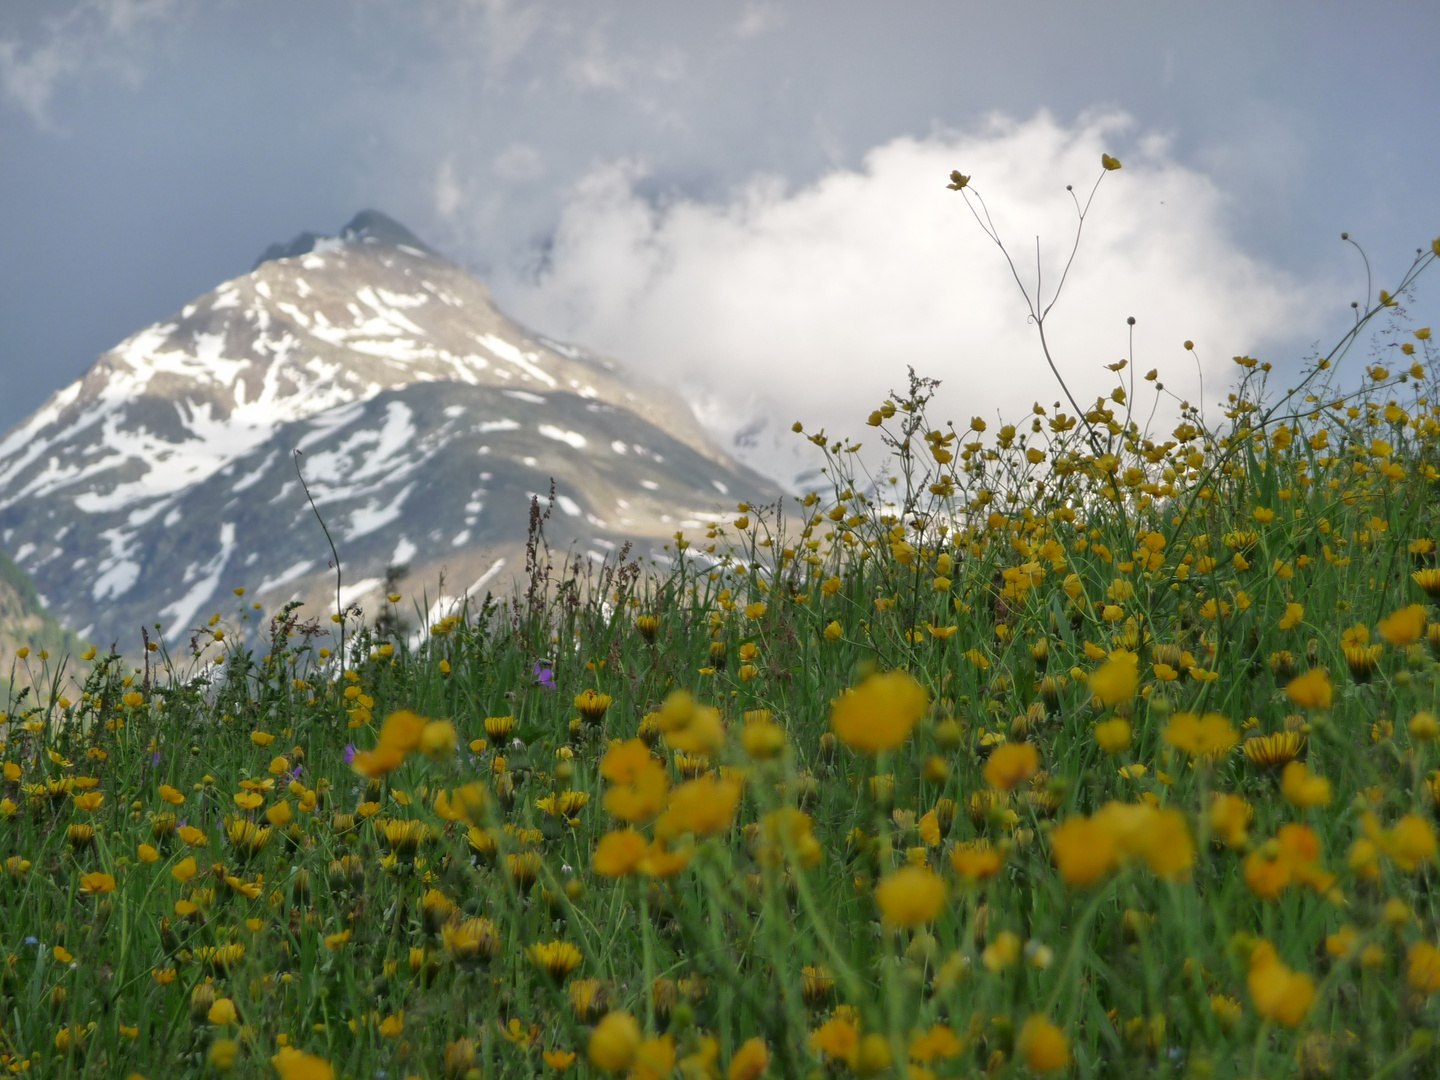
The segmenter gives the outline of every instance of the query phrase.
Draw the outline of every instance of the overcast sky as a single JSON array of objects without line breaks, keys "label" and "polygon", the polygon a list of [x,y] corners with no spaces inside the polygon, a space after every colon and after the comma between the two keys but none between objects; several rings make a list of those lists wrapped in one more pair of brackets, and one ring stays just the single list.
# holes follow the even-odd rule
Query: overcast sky
[{"label": "overcast sky", "polygon": [[[1036,234],[1052,276],[1073,224],[1063,186],[1093,184],[1102,148],[1127,162],[1102,184],[1069,298],[1055,316],[1067,362],[1087,371],[1125,352],[1124,315],[1137,316],[1139,362],[1189,378],[1178,341],[1194,337],[1208,366],[1246,350],[1285,365],[1336,333],[1364,287],[1363,267],[1338,238],[1343,228],[1363,242],[1383,286],[1440,232],[1440,4],[1086,3],[527,3],[522,0],[0,0],[0,427],[10,427],[125,336],[248,268],[265,245],[306,229],[335,232],[360,207],[378,207],[490,282],[502,304],[540,330],[600,347],[685,391],[724,436],[765,416],[841,425],[903,379],[907,362],[948,381],[945,405],[959,418],[1051,397],[1015,285],[944,179],[952,167],[971,173],[1019,255],[1032,260]],[[1434,280],[1411,307],[1419,326],[1438,307]]]}]

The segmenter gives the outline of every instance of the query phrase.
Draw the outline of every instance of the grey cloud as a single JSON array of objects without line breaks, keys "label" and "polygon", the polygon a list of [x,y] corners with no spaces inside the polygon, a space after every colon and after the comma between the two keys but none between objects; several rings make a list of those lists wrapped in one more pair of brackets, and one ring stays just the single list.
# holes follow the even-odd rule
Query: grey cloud
[{"label": "grey cloud", "polygon": [[[362,206],[378,206],[493,283],[502,304],[533,300],[536,280],[554,267],[559,229],[586,180],[628,162],[627,200],[662,219],[673,206],[731,208],[764,176],[792,192],[863,165],[867,154],[900,138],[977,130],[991,112],[1029,118],[1045,107],[1067,128],[1094,107],[1128,112],[1145,138],[1164,138],[1174,164],[1211,179],[1217,194],[1213,220],[1257,263],[1324,286],[1358,272],[1337,240],[1342,228],[1364,238],[1383,280],[1440,229],[1439,72],[1428,51],[1440,34],[1440,7],[1412,0],[1373,18],[1334,4],[1139,5],[1119,0],[1066,8],[1030,0],[992,6],[929,2],[881,5],[853,0],[679,4],[657,0],[268,0],[110,4],[32,0],[8,7],[0,35],[0,236],[0,363],[10,392],[0,406],[0,427],[12,423],[120,338],[248,267],[267,244],[307,229],[331,232]],[[1299,325],[1274,352],[1294,356],[1325,330]],[[542,331],[567,326],[571,311],[527,310]]]}]

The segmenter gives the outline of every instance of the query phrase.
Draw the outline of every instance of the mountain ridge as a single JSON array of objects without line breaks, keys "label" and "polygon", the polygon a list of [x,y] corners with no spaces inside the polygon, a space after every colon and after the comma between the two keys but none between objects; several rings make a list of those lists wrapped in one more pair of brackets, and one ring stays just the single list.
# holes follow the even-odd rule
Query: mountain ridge
[{"label": "mountain ridge", "polygon": [[[414,239],[405,227],[375,211],[363,211],[332,239],[309,233],[267,251],[309,249],[275,256],[127,338],[0,440],[0,542],[36,580],[62,622],[108,643],[158,619],[164,638],[175,644],[227,588],[268,586],[265,601],[318,603],[332,584],[323,550],[302,558],[294,544],[308,534],[293,450],[320,507],[338,530],[347,579],[380,581],[389,562],[411,563],[418,581],[447,569],[451,580],[476,580],[522,550],[530,496],[560,487],[554,539],[600,558],[628,539],[659,558],[671,533],[716,519],[722,499],[774,497],[779,490],[714,446],[680,398],[628,374],[614,361],[530,331],[499,311],[484,284]],[[430,483],[427,475],[447,477],[448,490]]]}]

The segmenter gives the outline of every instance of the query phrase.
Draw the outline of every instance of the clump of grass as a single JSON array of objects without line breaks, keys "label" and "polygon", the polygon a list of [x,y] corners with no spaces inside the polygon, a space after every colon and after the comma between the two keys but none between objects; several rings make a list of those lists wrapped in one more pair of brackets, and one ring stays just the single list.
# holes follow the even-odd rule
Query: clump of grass
[{"label": "clump of grass", "polygon": [[1242,356],[1224,423],[1207,426],[1193,409],[1158,440],[1138,424],[1133,378],[1082,411],[1037,410],[1023,425],[933,427],[925,412],[934,384],[918,377],[869,417],[891,455],[873,477],[851,444],[815,433],[832,487],[802,499],[799,518],[747,504],[696,543],[677,536],[673,570],[656,577],[627,562],[596,575],[533,557],[536,579],[515,600],[463,609],[408,640],[393,617],[353,631],[339,656],[319,646],[332,627],[282,611],[256,654],[218,618],[196,634],[195,653],[222,659],[191,674],[89,654],[76,702],[23,703],[7,723],[0,844],[6,929],[0,1065],[37,1076],[523,1077],[542,1072],[660,1077],[1077,1075],[1090,1076],[1433,1075],[1440,967],[1434,894],[1440,722],[1434,484],[1440,477],[1431,336],[1417,329],[1345,394],[1332,383],[1336,363],[1388,296],[1290,393],[1268,394],[1268,366]]}]

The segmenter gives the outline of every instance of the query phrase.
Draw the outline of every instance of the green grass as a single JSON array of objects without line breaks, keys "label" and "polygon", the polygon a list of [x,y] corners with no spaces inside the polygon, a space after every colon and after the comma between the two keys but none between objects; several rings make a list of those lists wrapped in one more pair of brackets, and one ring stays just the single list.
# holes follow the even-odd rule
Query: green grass
[{"label": "green grass", "polygon": [[[899,1075],[916,1035],[946,1024],[959,1047],[912,1076],[1028,1076],[1044,1054],[1017,1034],[1037,1014],[1062,1029],[1076,1077],[1434,1076],[1437,1006],[1409,960],[1437,938],[1436,859],[1422,844],[1412,869],[1393,826],[1408,814],[1433,822],[1438,751],[1418,713],[1440,711],[1433,640],[1385,644],[1380,620],[1427,597],[1411,574],[1435,566],[1437,449],[1432,341],[1411,333],[1408,350],[1344,395],[1317,364],[1295,394],[1267,396],[1262,368],[1243,364],[1226,424],[1208,431],[1192,416],[1171,436],[1146,433],[1117,398],[1101,399],[1071,426],[1052,414],[985,435],[931,427],[921,380],[873,418],[890,454],[882,475],[864,477],[859,453],[819,435],[833,487],[798,504],[737,511],[737,523],[676,543],[669,574],[568,564],[506,603],[487,602],[406,641],[350,619],[348,670],[336,668],[330,622],[306,624],[287,609],[258,650],[234,644],[246,608],[200,632],[198,658],[157,654],[139,671],[112,654],[85,661],[83,697],[67,706],[24,698],[9,719],[0,849],[5,920],[0,1046],[6,1067],[43,1076],[276,1076],[271,1057],[287,1042],[351,1077],[526,1076],[553,1069],[541,1051],[577,1053],[571,1072],[587,1073],[591,1022],[525,954],[532,943],[568,941],[584,958],[565,984],[591,978],[688,1077],[723,1074],[747,1039],[765,1040],[770,1076]],[[674,792],[692,770],[744,785],[732,826],[671,844],[690,860],[674,877],[597,875],[591,853],[612,829],[598,770],[612,740],[649,736]],[[1056,872],[1053,830],[1115,801],[1174,812],[1194,854],[1162,879],[1149,833],[1123,841],[1135,854],[1084,888]],[[1180,712],[1223,715],[1242,738],[1294,729],[1307,737],[1300,759],[1332,785],[1328,805],[1298,808],[1241,746],[1195,761],[1165,739]],[[906,669],[928,692],[924,716],[897,747],[872,758],[830,734],[832,701],[876,670]],[[347,764],[347,746],[367,751],[394,710],[454,724],[454,754],[411,752],[389,776],[367,780]],[[710,759],[676,759],[650,718],[679,689],[720,710],[728,734]],[[1312,829],[1324,881],[1263,898],[1247,881],[1246,862],[1270,859],[1286,824]],[[874,888],[908,861],[931,867],[947,889],[937,916],[906,929],[882,921]],[[1139,692],[1107,707],[1091,696],[1088,677],[1118,649],[1137,656]],[[1041,770],[1004,794],[986,784],[986,761],[1005,742],[1032,744]],[[292,817],[250,858],[227,839],[226,819],[263,816],[284,801]],[[1254,809],[1245,845],[1220,844],[1209,814],[1216,793],[1238,794]],[[1261,941],[1303,979],[1281,986],[1282,1005],[1314,994],[1298,1017],[1253,998],[1252,974],[1275,975]],[[1336,686],[1331,709],[1302,709],[1285,694],[1292,673],[1323,666]],[[952,869],[950,850],[980,840],[1004,856],[995,878],[967,883]],[[744,752],[745,712],[764,709],[784,731],[783,752],[764,760]],[[459,919],[491,920],[499,946],[485,963],[453,955]],[[1350,676],[1341,636],[1361,626],[1381,648],[1369,679]],[[479,783],[487,794],[472,823],[437,813],[436,796]],[[808,814],[820,855],[775,841],[776,813]],[[383,823],[412,820],[430,827],[414,855],[391,856]],[[1134,725],[1130,747],[1107,755],[1092,727],[1118,714]],[[568,789],[592,796],[571,823],[544,812],[536,801]],[[448,932],[426,922],[422,899],[433,889],[456,907]],[[167,812],[205,833],[196,847],[154,831]],[[581,722],[574,698],[590,688],[612,699],[599,722]],[[478,746],[494,716],[515,717],[506,745]],[[207,1019],[213,998],[231,999],[241,1027]],[[1373,876],[1353,854],[1368,829],[1377,844]],[[533,884],[507,870],[521,852],[538,855]],[[235,794],[274,781],[255,810],[240,809]],[[94,811],[76,804],[84,776],[105,799]],[[85,894],[83,875],[112,874],[113,892]],[[493,853],[476,854],[471,825],[493,838]],[[170,872],[188,856],[200,872],[183,883]],[[241,944],[220,967],[202,950]],[[1356,948],[1326,947],[1348,925]],[[874,1037],[845,1054],[847,1032]]]}]

